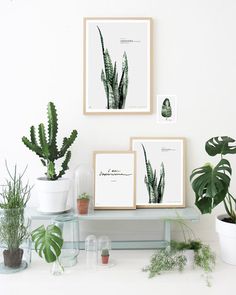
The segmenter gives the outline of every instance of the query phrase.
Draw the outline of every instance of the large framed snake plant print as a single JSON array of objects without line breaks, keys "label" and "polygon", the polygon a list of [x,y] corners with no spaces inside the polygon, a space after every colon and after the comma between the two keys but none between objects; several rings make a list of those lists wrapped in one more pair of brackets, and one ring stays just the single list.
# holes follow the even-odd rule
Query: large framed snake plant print
[{"label": "large framed snake plant print", "polygon": [[90,17],[84,19],[84,94],[84,114],[147,114],[151,112],[151,98],[152,94],[151,87],[151,61],[152,57],[151,38],[151,18],[137,18],[133,17],[127,18],[102,18]]}]

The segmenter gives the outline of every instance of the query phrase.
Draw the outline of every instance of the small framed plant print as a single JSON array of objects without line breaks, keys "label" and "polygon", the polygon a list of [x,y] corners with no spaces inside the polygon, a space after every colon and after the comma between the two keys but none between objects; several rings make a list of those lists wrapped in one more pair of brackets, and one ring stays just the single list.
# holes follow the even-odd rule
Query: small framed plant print
[{"label": "small framed plant print", "polygon": [[95,209],[136,209],[135,198],[135,152],[113,152],[107,151],[103,152],[99,151],[100,152],[94,152],[94,172],[95,182],[94,180],[95,187],[94,191],[95,199]]},{"label": "small framed plant print", "polygon": [[140,17],[120,18],[102,18],[90,17],[84,19],[84,114],[143,114],[151,112],[151,18]]},{"label": "small framed plant print", "polygon": [[137,208],[159,208],[164,207],[168,208],[175,207],[185,207],[184,190],[184,150],[185,140],[182,138],[131,138],[131,150],[136,152],[136,204]]}]

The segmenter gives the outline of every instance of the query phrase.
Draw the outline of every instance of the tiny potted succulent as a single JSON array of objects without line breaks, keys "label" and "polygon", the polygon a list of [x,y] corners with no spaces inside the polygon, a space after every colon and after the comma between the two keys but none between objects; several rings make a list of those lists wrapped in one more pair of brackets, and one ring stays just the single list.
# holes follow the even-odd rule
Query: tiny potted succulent
[{"label": "tiny potted succulent", "polygon": [[79,195],[77,199],[77,209],[79,214],[83,215],[88,214],[89,203],[90,199],[90,195],[87,194],[87,193],[83,193]]},{"label": "tiny potted succulent", "polygon": [[6,162],[6,166],[9,177],[10,178],[6,180],[6,184],[2,185],[2,190],[0,194],[1,199],[0,208],[0,243],[6,248],[3,252],[4,266],[1,270],[5,273],[9,273],[18,271],[23,269],[27,267],[29,262],[29,257],[24,257],[27,259],[23,261],[24,254],[24,250],[30,249],[30,242],[29,238],[30,234],[30,221],[26,216],[25,218],[24,210],[29,199],[30,195],[31,188],[28,183],[26,184],[23,183],[23,177],[25,173],[26,168],[23,173],[18,174],[17,170],[17,166],[15,165],[14,173],[10,172]]},{"label": "tiny potted succulent", "polygon": [[[30,139],[24,136],[22,140],[25,145],[39,157],[43,165],[46,169],[45,177],[41,177],[37,179],[36,186],[38,192],[39,206],[39,210],[45,213],[56,213],[65,211],[67,202],[69,188],[70,186],[70,179],[62,177],[69,168],[68,164],[71,158],[71,151],[68,150],[75,140],[78,134],[76,130],[72,131],[69,137],[64,137],[61,148],[58,148],[57,140],[58,126],[57,111],[53,102],[49,102],[47,108],[48,125],[47,134],[43,123],[39,124],[38,129],[38,140],[36,136],[35,126],[31,126],[30,131]],[[61,164],[61,168],[57,173],[55,161],[64,158]]]},{"label": "tiny potted succulent", "polygon": [[102,249],[101,255],[102,263],[103,264],[108,264],[109,260],[109,255],[110,257],[109,253],[109,249],[106,248]]}]

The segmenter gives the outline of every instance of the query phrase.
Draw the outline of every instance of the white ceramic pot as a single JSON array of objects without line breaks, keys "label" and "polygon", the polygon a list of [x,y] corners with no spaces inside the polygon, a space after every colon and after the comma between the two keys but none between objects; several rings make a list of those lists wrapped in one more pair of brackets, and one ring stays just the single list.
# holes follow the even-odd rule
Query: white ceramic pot
[{"label": "white ceramic pot", "polygon": [[44,178],[38,178],[36,181],[36,189],[38,194],[39,208],[38,210],[41,212],[48,213],[57,213],[65,211],[68,209],[67,206],[68,194],[70,186],[70,180],[66,178],[61,178],[57,180],[48,180]]},{"label": "white ceramic pot", "polygon": [[183,255],[185,256],[187,260],[186,262],[185,269],[190,270],[194,268],[194,250],[188,249],[190,250],[185,250],[183,251]]},{"label": "white ceramic pot", "polygon": [[230,223],[223,221],[222,221],[225,217],[229,217],[226,215],[221,215],[216,218],[216,232],[218,232],[221,251],[221,257],[223,261],[229,264],[236,265],[236,224]]}]

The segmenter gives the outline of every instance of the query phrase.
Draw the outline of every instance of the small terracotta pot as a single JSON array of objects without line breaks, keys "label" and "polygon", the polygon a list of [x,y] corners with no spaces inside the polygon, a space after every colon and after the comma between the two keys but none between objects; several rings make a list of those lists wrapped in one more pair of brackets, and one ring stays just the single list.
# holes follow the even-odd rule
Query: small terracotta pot
[{"label": "small terracotta pot", "polygon": [[102,260],[102,264],[108,264],[109,260],[109,255],[105,256],[101,256]]},{"label": "small terracotta pot", "polygon": [[77,199],[77,210],[79,214],[83,215],[88,214],[89,200],[90,199]]}]

